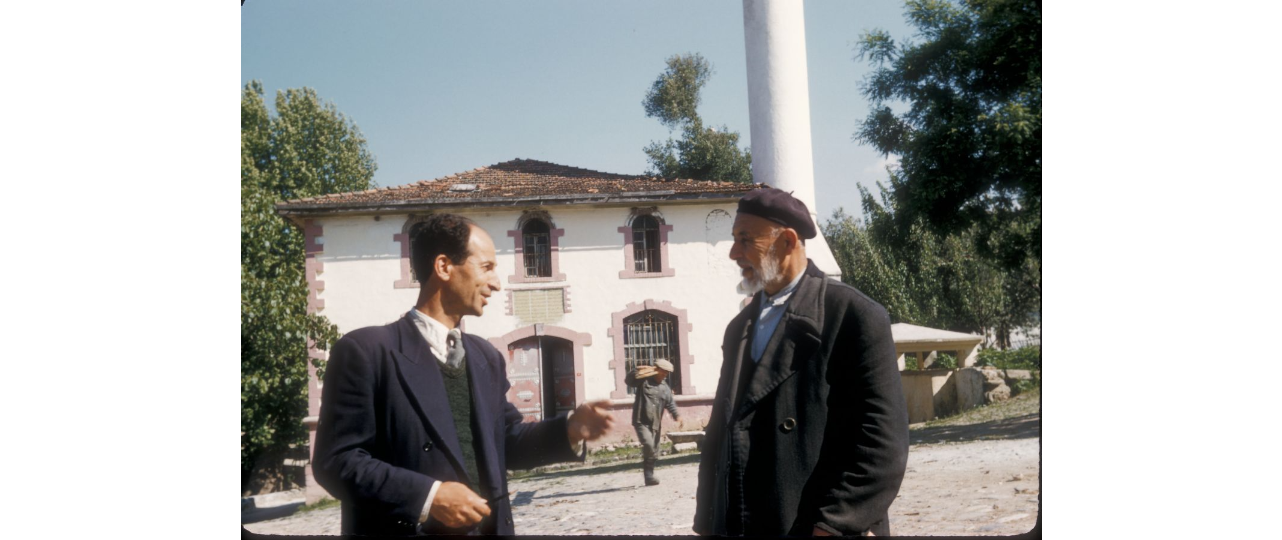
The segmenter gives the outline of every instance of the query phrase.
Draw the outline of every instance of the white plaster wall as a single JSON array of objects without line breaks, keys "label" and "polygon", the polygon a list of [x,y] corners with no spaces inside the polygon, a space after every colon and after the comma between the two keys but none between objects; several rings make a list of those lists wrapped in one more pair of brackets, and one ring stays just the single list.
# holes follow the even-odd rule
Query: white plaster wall
[{"label": "white plaster wall", "polygon": [[405,220],[403,216],[382,216],[378,222],[371,216],[323,218],[314,221],[322,226],[323,252],[316,257],[323,263],[323,272],[316,277],[325,284],[319,296],[326,304],[320,314],[325,316],[344,333],[366,326],[386,324],[395,320],[412,308],[417,295],[417,289],[395,289],[393,285],[400,276],[400,243],[393,241],[393,235],[401,232]]},{"label": "white plaster wall", "polygon": [[[687,337],[689,350],[695,361],[689,368],[698,395],[714,394],[721,364],[721,343],[726,324],[738,313],[743,296],[734,292],[739,272],[729,257],[730,225],[735,210],[734,203],[657,206],[666,224],[674,226],[668,237],[668,266],[676,270],[673,277],[621,279],[618,272],[624,269],[624,235],[618,231],[632,213],[630,207],[542,207],[565,233],[559,240],[559,271],[567,276],[565,282],[514,284],[508,281],[517,266],[513,239],[507,236],[525,208],[457,212],[474,220],[494,238],[503,290],[492,297],[482,317],[465,318],[466,331],[487,338],[499,337],[524,325],[514,316],[505,315],[507,290],[546,288],[568,284],[570,310],[561,321],[548,324],[590,334],[593,343],[583,351],[586,399],[608,398],[615,387],[615,374],[608,366],[614,355],[613,338],[606,333],[612,323],[611,314],[647,299],[670,302],[675,308],[684,309],[692,329]],[[324,251],[319,257],[325,267],[320,277],[325,286],[319,297],[325,301],[323,313],[344,332],[365,326],[393,322],[412,307],[418,290],[392,288],[400,274],[400,246],[392,237],[402,231],[407,215],[384,215],[378,222],[371,216],[318,219],[323,228]]]}]

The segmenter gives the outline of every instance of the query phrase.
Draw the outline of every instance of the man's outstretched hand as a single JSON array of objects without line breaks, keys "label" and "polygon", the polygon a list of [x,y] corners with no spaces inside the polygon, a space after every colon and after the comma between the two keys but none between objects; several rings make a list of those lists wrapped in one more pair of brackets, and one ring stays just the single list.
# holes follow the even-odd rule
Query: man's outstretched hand
[{"label": "man's outstretched hand", "polygon": [[581,404],[571,415],[567,424],[568,438],[571,445],[576,446],[582,441],[591,441],[599,438],[613,428],[613,419],[609,411],[609,400],[600,400]]}]

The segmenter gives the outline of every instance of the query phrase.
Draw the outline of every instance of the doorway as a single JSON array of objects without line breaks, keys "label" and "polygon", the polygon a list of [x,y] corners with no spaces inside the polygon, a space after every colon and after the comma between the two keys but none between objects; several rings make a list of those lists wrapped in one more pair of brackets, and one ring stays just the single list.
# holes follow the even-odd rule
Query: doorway
[{"label": "doorway", "polygon": [[575,383],[573,343],[565,339],[545,335],[530,337],[513,342],[509,346],[508,378],[512,386],[506,398],[516,406],[527,422],[536,422],[575,408]]}]

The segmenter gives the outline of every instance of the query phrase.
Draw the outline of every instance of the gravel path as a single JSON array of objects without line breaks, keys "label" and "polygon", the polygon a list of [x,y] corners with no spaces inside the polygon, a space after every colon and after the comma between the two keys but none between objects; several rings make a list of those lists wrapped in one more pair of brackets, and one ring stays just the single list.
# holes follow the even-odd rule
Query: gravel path
[{"label": "gravel path", "polygon": [[[1000,435],[1013,438],[964,442],[934,442],[934,437],[913,437],[922,442],[910,448],[908,469],[898,498],[890,509],[892,532],[896,535],[1010,535],[1029,531],[1037,521],[1040,477],[1039,455],[1040,415],[1021,418],[1022,423],[1036,427]],[[697,481],[698,454],[686,453],[663,457],[656,472],[663,484],[644,488],[639,463],[625,463],[553,472],[511,481],[515,531],[521,535],[690,535]],[[339,512],[337,507],[246,525],[251,533],[329,535],[339,533]]]}]

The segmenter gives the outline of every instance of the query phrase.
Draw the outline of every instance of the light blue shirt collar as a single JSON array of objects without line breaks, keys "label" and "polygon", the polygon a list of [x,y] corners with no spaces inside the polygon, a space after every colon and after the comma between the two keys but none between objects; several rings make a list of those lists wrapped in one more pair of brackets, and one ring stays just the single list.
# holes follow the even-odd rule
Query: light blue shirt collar
[{"label": "light blue shirt collar", "polygon": [[772,296],[767,297],[764,289],[761,293],[763,296],[762,308],[765,309],[767,305],[778,306],[783,305],[790,297],[804,275],[806,273],[803,271],[796,276],[789,284]]},{"label": "light blue shirt collar", "polygon": [[767,344],[774,333],[784,313],[786,304],[805,273],[802,271],[789,284],[772,296],[767,296],[764,290],[761,292],[762,298],[759,314],[755,324],[753,340],[751,350],[751,357],[754,362],[759,361]]}]

